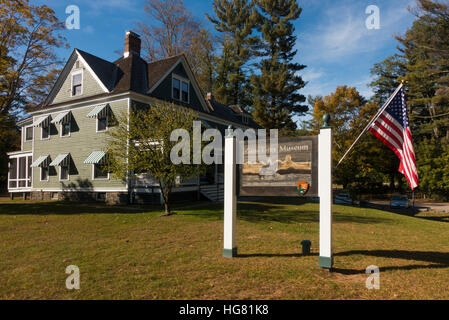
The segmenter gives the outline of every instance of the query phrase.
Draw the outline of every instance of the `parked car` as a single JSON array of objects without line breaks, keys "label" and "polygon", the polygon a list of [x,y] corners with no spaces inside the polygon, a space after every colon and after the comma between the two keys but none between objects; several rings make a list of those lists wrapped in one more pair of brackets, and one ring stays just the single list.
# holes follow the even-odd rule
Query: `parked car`
[{"label": "parked car", "polygon": [[336,204],[342,204],[351,205],[353,204],[353,200],[350,195],[349,193],[341,193],[336,196],[334,202]]},{"label": "parked car", "polygon": [[390,202],[390,208],[409,208],[409,200],[407,196],[405,195],[397,195],[393,197]]}]

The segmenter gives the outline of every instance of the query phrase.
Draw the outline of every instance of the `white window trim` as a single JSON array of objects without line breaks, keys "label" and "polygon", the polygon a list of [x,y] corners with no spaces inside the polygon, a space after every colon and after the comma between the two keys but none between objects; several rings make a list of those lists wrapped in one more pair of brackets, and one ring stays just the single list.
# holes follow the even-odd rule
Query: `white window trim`
[{"label": "white window trim", "polygon": [[[190,80],[174,74],[172,74],[172,86],[171,91],[172,99],[178,101],[185,103],[190,104]],[[173,92],[174,85],[174,81],[175,79],[179,81],[180,81],[180,94],[179,98],[174,97]],[[188,101],[183,101],[182,98],[182,88],[183,82],[187,83],[188,87]]]},{"label": "white window trim", "polygon": [[106,118],[106,129],[104,130],[99,131],[98,128],[99,120],[97,116],[96,121],[96,133],[101,133],[105,132],[109,130],[109,120],[107,116]]},{"label": "white window trim", "polygon": [[40,175],[39,179],[40,177],[40,182],[48,182],[49,180],[49,167],[47,167],[48,172],[47,175],[47,179],[45,180],[42,179],[42,167],[40,167]]},{"label": "white window trim", "polygon": [[[29,168],[30,163],[29,162],[28,158],[31,157],[31,163],[33,163],[33,158],[32,153],[28,154],[23,154],[9,157],[8,162],[8,171],[7,178],[8,176],[7,185],[7,189],[10,190],[18,190],[29,189],[32,187],[28,187],[28,182],[33,179],[33,168]],[[10,186],[10,172],[9,161],[12,159],[16,159],[16,179],[12,179],[17,182],[16,183],[16,187],[12,188]],[[21,157],[26,157],[26,178],[24,179],[20,179],[19,176],[20,165],[19,164],[19,158],[23,158]],[[19,187],[20,180],[21,181],[25,181],[26,187]],[[28,178],[29,174],[29,169],[31,169],[31,179]]]},{"label": "white window trim", "polygon": [[99,181],[106,181],[110,180],[110,175],[108,171],[107,175],[107,178],[95,178],[95,169],[94,169],[96,164],[92,164],[92,180]]},{"label": "white window trim", "polygon": [[34,138],[34,129],[32,129],[32,138],[31,140],[27,140],[27,136],[26,132],[29,127],[33,128],[33,125],[31,125],[23,127],[24,131],[23,140],[25,142],[33,142]]},{"label": "white window trim", "polygon": [[45,128],[48,128],[48,136],[47,138],[43,138],[43,133],[44,127],[41,127],[41,139],[42,141],[49,140],[50,140],[51,134],[51,130],[50,123],[48,127]]},{"label": "white window trim", "polygon": [[84,77],[84,73],[82,69],[80,70],[78,70],[71,73],[71,84],[70,91],[71,97],[75,97],[75,95],[73,95],[73,76],[79,74],[81,74],[81,92],[78,96],[77,94],[76,97],[84,95],[83,94],[84,85],[83,87]]},{"label": "white window trim", "polygon": [[67,179],[63,179],[61,178],[62,166],[59,166],[59,181],[69,181],[70,179],[70,165],[67,166],[68,170],[68,176],[67,174],[68,178]]},{"label": "white window trim", "polygon": [[71,123],[69,123],[69,134],[64,136],[62,135],[63,131],[63,125],[65,124],[61,123],[60,126],[60,137],[63,138],[69,138],[71,135]]}]

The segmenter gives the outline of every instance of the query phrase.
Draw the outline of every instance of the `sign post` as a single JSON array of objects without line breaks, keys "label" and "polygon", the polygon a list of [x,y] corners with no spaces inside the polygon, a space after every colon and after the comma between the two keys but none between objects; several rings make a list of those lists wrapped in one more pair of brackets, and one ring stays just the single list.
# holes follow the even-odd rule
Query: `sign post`
[{"label": "sign post", "polygon": [[233,131],[230,125],[228,132],[225,138],[225,160],[224,177],[225,175],[224,184],[224,240],[223,257],[232,258],[237,255],[237,249],[235,241],[236,217],[236,208],[237,204],[236,193],[236,138],[233,134]]},{"label": "sign post", "polygon": [[323,117],[323,125],[320,131],[318,142],[319,147],[318,156],[318,177],[319,181],[318,185],[318,189],[320,201],[319,240],[319,266],[327,269],[331,269],[333,265],[332,248],[332,204],[333,200],[332,193],[332,130],[328,123],[330,118],[328,114]]}]

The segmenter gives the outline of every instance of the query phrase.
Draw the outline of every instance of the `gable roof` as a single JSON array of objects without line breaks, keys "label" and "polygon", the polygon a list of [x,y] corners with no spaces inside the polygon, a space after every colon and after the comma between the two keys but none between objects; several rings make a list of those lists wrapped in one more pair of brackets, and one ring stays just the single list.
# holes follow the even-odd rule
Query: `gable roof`
[{"label": "gable roof", "polygon": [[76,103],[90,100],[94,98],[107,96],[112,94],[132,91],[143,95],[152,96],[152,93],[157,87],[175,68],[178,64],[182,64],[189,78],[205,112],[223,119],[253,127],[260,128],[249,116],[249,123],[243,123],[242,114],[250,115],[245,112],[238,112],[237,108],[232,108],[212,100],[206,100],[198,84],[187,59],[184,54],[180,54],[153,62],[148,63],[137,54],[131,53],[126,57],[122,57],[113,62],[110,62],[88,53],[79,49],[75,49],[72,53],[64,68],[46,100],[43,104],[35,109],[37,111],[48,109],[65,104],[66,102],[61,102],[54,104],[49,104],[52,100],[51,97],[55,95],[70,72],[72,63],[79,57],[103,89],[104,92],[92,96],[88,96],[70,100],[70,103]]},{"label": "gable roof", "polygon": [[115,74],[117,71],[117,66],[110,62],[90,54],[79,49],[74,50],[79,53],[80,56],[85,62],[88,68],[89,66],[93,72],[98,78],[102,84],[106,87],[109,92],[114,88],[114,82]]},{"label": "gable roof", "polygon": [[183,55],[184,54],[181,54],[170,57],[149,63],[148,64],[148,87],[150,90],[176,65]]}]

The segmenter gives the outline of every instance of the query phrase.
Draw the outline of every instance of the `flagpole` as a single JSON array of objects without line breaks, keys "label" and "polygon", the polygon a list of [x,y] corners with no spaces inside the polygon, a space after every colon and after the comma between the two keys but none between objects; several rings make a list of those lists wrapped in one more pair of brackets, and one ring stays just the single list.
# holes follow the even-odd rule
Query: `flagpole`
[{"label": "flagpole", "polygon": [[397,94],[402,87],[403,87],[403,83],[401,83],[395,91],[390,97],[387,101],[372,119],[351,146],[348,150],[343,156],[338,163],[337,168],[346,157],[357,143],[363,135],[368,129],[377,119],[384,111]]}]

